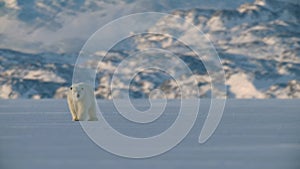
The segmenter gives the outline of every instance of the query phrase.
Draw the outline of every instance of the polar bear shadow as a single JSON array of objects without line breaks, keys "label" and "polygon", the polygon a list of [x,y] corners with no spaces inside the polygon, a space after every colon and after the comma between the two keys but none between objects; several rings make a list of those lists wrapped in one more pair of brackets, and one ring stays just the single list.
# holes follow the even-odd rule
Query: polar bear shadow
[{"label": "polar bear shadow", "polygon": [[97,121],[98,119],[96,113],[97,109],[96,108],[96,102],[93,88],[89,85],[85,83],[76,83],[78,84],[73,84],[68,90],[67,96],[67,100],[70,112],[72,116],[72,120],[75,121]]}]

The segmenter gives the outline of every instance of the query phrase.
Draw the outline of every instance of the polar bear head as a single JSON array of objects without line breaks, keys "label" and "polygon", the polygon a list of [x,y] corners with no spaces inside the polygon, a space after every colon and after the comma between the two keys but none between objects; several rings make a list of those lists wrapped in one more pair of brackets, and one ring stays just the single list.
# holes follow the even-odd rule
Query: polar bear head
[{"label": "polar bear head", "polygon": [[84,99],[84,97],[86,93],[86,87],[83,83],[79,83],[77,84],[73,84],[69,89],[72,96],[74,100],[81,100],[83,97]]}]

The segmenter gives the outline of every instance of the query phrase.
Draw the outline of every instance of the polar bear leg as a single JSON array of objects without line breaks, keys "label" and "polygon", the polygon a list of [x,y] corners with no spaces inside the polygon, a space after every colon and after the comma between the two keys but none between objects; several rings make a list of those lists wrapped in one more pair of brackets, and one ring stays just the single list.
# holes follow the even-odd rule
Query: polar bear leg
[{"label": "polar bear leg", "polygon": [[96,115],[96,108],[95,104],[96,103],[92,104],[90,108],[88,114],[89,112],[89,119],[87,120],[92,121],[97,121],[98,119]]},{"label": "polar bear leg", "polygon": [[78,113],[79,115],[78,116],[78,120],[81,121],[85,121],[86,119],[87,113],[89,112],[85,111],[82,111]]},{"label": "polar bear leg", "polygon": [[78,120],[74,106],[75,106],[72,100],[70,99],[68,99],[68,104],[70,112],[71,112],[73,122],[74,121],[78,121]]},{"label": "polar bear leg", "polygon": [[97,117],[95,108],[91,108],[89,111],[89,119],[87,120],[92,121],[96,121],[99,119]]},{"label": "polar bear leg", "polygon": [[87,117],[88,113],[88,108],[87,110],[86,106],[83,105],[78,107],[79,108],[77,112],[77,117],[79,121],[85,121]]}]

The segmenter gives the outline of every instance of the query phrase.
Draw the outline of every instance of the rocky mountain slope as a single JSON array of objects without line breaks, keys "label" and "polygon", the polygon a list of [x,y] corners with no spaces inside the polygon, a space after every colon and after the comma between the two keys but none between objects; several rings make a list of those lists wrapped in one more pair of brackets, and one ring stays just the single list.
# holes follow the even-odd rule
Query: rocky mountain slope
[{"label": "rocky mountain slope", "polygon": [[[200,9],[184,10],[175,11],[173,14],[180,16],[191,22],[204,32],[213,43],[217,49],[222,60],[225,71],[229,94],[229,97],[238,98],[295,98],[299,97],[300,53],[300,14],[298,10],[300,6],[291,3],[287,3],[271,0],[258,0],[251,4],[245,4],[234,10],[204,10]],[[162,35],[150,35],[137,38],[137,43],[141,48],[152,47],[158,47],[173,51],[178,50],[179,46],[168,37],[162,37]],[[167,18],[163,18],[161,22],[168,23],[168,26],[173,27],[173,31],[180,29],[186,29],[182,26],[177,25]]]},{"label": "rocky mountain slope", "polygon": [[[181,16],[204,32],[214,45],[221,59],[226,75],[226,84],[229,98],[300,98],[300,20],[299,5],[292,3],[273,0],[257,0],[253,3],[246,3],[235,9],[201,9],[197,8],[172,11],[172,14]],[[71,83],[73,69],[77,54],[44,53],[32,54],[12,50],[2,49],[0,53],[0,98],[58,98],[65,97],[65,91]],[[200,97],[210,97],[210,81],[202,62],[182,44],[171,37],[161,34],[142,34],[125,41],[122,47],[116,47],[111,50],[99,66],[96,83],[96,93],[99,98],[110,98],[119,94],[118,90],[125,90],[124,85],[121,81],[112,92],[109,88],[110,80],[119,63],[135,51],[150,48],[160,48],[177,53],[193,72],[193,77],[185,77],[182,82],[188,84],[192,78],[196,78],[200,93]],[[169,76],[163,72],[155,70],[149,70],[138,73],[134,78],[130,87],[130,94],[132,98],[161,97],[150,91],[154,89],[161,89],[168,98],[177,98],[181,96],[176,82]],[[165,16],[153,28],[163,30],[167,28],[160,23],[168,23],[168,30],[185,30],[185,27]],[[98,55],[104,55],[101,51]]]}]

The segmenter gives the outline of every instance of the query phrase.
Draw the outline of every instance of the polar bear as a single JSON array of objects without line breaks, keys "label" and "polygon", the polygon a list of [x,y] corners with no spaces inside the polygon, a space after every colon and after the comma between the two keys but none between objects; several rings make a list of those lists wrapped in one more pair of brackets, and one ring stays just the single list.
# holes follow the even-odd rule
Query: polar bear
[{"label": "polar bear", "polygon": [[87,120],[92,121],[96,121],[98,120],[96,114],[96,104],[94,95],[94,91],[90,85],[83,83],[76,83],[78,84],[73,84],[69,89],[68,91],[67,98],[69,108],[72,115],[72,120],[75,121],[83,121]]}]

